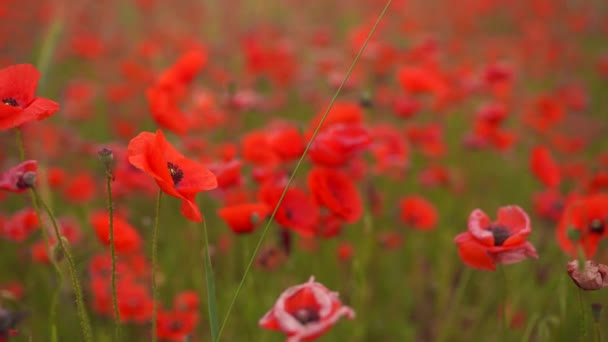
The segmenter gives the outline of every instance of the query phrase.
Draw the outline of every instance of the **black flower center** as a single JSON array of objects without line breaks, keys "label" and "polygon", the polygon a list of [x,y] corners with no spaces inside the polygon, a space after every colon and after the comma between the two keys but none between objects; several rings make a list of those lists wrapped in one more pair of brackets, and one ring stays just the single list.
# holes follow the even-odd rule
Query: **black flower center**
[{"label": "black flower center", "polygon": [[604,233],[606,227],[603,221],[599,219],[593,219],[590,224],[589,227],[589,229],[591,233],[600,234],[600,235]]},{"label": "black flower center", "polygon": [[301,324],[305,325],[309,323],[319,321],[320,319],[319,315],[317,310],[311,307],[305,307],[297,310],[293,315],[293,317],[297,319]]},{"label": "black flower center", "polygon": [[170,162],[168,162],[167,165],[171,176],[174,183],[174,185],[178,185],[179,182],[183,179],[184,175],[183,171],[180,169],[178,165]]},{"label": "black flower center", "polygon": [[19,104],[14,98],[10,97],[8,98],[3,98],[2,101],[3,104],[14,107],[18,107],[19,105]]},{"label": "black flower center", "polygon": [[492,225],[487,228],[487,230],[491,231],[494,238],[494,246],[502,246],[505,241],[510,237],[510,232],[508,228],[504,226],[500,225]]},{"label": "black flower center", "polygon": [[168,327],[170,331],[175,332],[181,331],[183,327],[183,325],[181,321],[177,320],[172,320],[174,321],[171,321]]}]

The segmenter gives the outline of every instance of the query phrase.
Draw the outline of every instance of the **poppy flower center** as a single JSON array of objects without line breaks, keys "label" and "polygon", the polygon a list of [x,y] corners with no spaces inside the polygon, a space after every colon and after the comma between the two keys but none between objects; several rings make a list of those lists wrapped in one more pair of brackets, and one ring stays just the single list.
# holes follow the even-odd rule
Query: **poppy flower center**
[{"label": "poppy flower center", "polygon": [[183,179],[184,175],[183,171],[180,169],[178,165],[170,162],[168,162],[167,165],[169,171],[171,176],[174,183],[174,185],[176,185]]},{"label": "poppy flower center", "polygon": [[2,103],[8,106],[17,107],[19,106],[18,102],[15,99],[11,97],[7,98],[2,99]]},{"label": "poppy flower center", "polygon": [[591,232],[594,233],[599,234],[603,234],[605,230],[605,225],[603,221],[599,219],[593,219],[590,224],[589,227]]},{"label": "poppy flower center", "polygon": [[505,241],[510,237],[510,233],[508,228],[504,226],[500,225],[492,225],[487,228],[487,230],[491,231],[494,238],[494,246],[502,246]]},{"label": "poppy flower center", "polygon": [[309,323],[319,321],[320,319],[318,312],[318,311],[311,307],[305,307],[298,309],[294,314],[293,312],[293,317],[297,319],[301,324],[305,325]]},{"label": "poppy flower center", "polygon": [[171,321],[168,327],[169,330],[173,332],[177,332],[181,330],[183,327],[183,325],[181,321],[175,320],[173,321]]}]

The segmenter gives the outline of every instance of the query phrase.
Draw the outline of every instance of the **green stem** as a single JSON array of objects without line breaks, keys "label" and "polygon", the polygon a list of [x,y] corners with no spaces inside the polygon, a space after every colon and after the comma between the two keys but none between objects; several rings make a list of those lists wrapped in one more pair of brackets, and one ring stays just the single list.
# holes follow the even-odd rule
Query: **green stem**
[{"label": "green stem", "polygon": [[602,342],[602,337],[600,324],[597,322],[595,323],[594,324],[594,328],[596,337],[596,341],[598,342]]},{"label": "green stem", "polygon": [[586,308],[584,302],[582,290],[579,287],[577,290],[577,295],[579,304],[580,312],[579,327],[580,337],[580,341],[585,341],[586,333]]},{"label": "green stem", "polygon": [[502,281],[502,304],[503,302],[502,311],[502,335],[503,339],[509,340],[506,338],[507,332],[508,334],[509,320],[507,306],[508,287],[506,274],[504,265],[499,265],[499,271],[501,275]]},{"label": "green stem", "polygon": [[472,270],[467,267],[463,272],[461,278],[455,291],[455,294],[452,301],[450,302],[448,311],[444,319],[444,323],[437,341],[445,341],[448,335],[450,336],[451,329],[457,308],[459,308],[463,296],[467,287],[472,274]]},{"label": "green stem", "polygon": [[[41,227],[42,234],[46,249],[47,254],[57,276],[58,283],[52,296],[49,317],[51,334],[50,334],[52,342],[57,342],[56,314],[60,291],[63,285],[63,275],[59,266],[52,252],[48,235],[45,227],[44,227],[41,213],[34,192],[30,189],[29,193],[34,210],[38,221]],[[21,136],[20,130],[17,126],[15,129],[16,142],[19,150],[21,162],[25,161],[25,153]]]},{"label": "green stem", "polygon": [[241,290],[253,264],[256,256],[272,223],[286,194],[310,148],[321,128],[340,93],[366,47],[368,43],[391,4],[393,0],[388,0],[372,28],[341,83],[313,133],[306,147],[298,161],[278,201],[263,230],[251,256],[235,292],[230,303],[219,330],[217,337],[217,341],[219,341],[229,318],[237,298]]},{"label": "green stem", "polygon": [[108,212],[109,218],[109,223],[110,243],[112,264],[111,279],[112,293],[114,310],[115,322],[115,340],[119,340],[120,332],[120,326],[121,324],[120,315],[117,298],[116,277],[116,255],[114,237],[114,227],[113,208],[112,189],[111,191],[112,174],[106,170],[107,203]]},{"label": "green stem", "polygon": [[157,306],[158,290],[156,280],[157,258],[157,247],[158,231],[160,212],[161,206],[162,190],[159,189],[157,197],[155,218],[153,230],[152,245],[152,294],[153,304],[152,327],[152,341],[155,342],[157,341],[157,335],[156,330],[157,322],[156,317],[157,319],[158,304]]},{"label": "green stem", "polygon": [[68,266],[70,271],[77,302],[79,320],[84,337],[85,342],[93,342],[91,326],[84,303],[83,295],[78,276],[74,260],[69,249],[66,245],[59,231],[59,228],[54,215],[52,211],[41,198],[35,187],[31,188],[37,202],[44,208],[52,223],[56,236],[57,242],[59,245],[68,262]]},{"label": "green stem", "polygon": [[218,316],[216,298],[215,283],[214,276],[209,249],[209,243],[208,232],[206,222],[206,220],[203,216],[204,245],[205,253],[205,274],[207,290],[209,319],[211,336],[211,341],[216,342],[218,339]]}]

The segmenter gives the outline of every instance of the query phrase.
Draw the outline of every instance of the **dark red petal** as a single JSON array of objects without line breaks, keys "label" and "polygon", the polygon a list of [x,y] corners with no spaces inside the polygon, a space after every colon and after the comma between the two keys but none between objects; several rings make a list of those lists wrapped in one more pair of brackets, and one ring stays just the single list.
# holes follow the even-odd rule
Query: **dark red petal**
[{"label": "dark red petal", "polygon": [[470,232],[466,232],[458,235],[454,240],[458,247],[459,254],[463,262],[470,267],[483,270],[495,270],[496,266],[493,259],[489,255],[486,247],[478,241],[475,238]]}]

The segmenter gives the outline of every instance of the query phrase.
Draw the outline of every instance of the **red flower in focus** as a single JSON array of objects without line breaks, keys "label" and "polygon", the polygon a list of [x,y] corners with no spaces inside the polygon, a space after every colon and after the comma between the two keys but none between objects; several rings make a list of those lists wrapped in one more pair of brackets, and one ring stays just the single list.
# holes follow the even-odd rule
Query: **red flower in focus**
[{"label": "red flower in focus", "polygon": [[182,200],[181,211],[184,216],[192,221],[201,222],[202,216],[195,202],[196,192],[211,190],[217,188],[217,180],[214,174],[201,164],[185,157],[174,148],[165,138],[162,131],[158,130],[155,134],[148,132],[143,132],[131,140],[128,146],[129,163],[153,177],[162,191],[169,195]]},{"label": "red flower in focus", "polygon": [[175,310],[171,311],[159,310],[157,317],[157,329],[156,333],[158,338],[162,340],[173,341],[183,341],[194,331],[198,318],[198,314],[195,312]]},{"label": "red flower in focus", "polygon": [[421,196],[414,195],[403,198],[399,203],[400,211],[400,219],[403,223],[412,227],[418,230],[430,230],[436,227],[438,219],[438,214],[437,210],[433,204]]},{"label": "red flower in focus", "polygon": [[349,223],[354,223],[362,216],[363,210],[363,206],[361,197],[357,189],[349,176],[345,173],[341,171],[322,167],[315,167],[308,173],[308,186],[316,202],[330,210],[334,214]]},{"label": "red flower in focus", "polygon": [[533,149],[531,153],[530,166],[535,176],[547,187],[555,187],[559,185],[561,181],[560,173],[560,169],[559,167],[551,155],[550,151],[546,147],[538,146]]},{"label": "red flower in focus", "polygon": [[290,287],[282,293],[271,310],[266,313],[258,323],[262,328],[284,332],[288,336],[287,342],[309,341],[317,338],[325,333],[343,316],[353,320],[355,311],[341,303],[336,292],[332,292],[323,285],[314,281],[312,276],[309,281],[303,284]]},{"label": "red flower in focus", "polygon": [[37,161],[33,160],[29,160],[24,162],[23,162],[1,174],[0,175],[0,190],[17,193],[21,193],[27,190],[29,187],[26,183],[23,176],[28,172],[37,173]]},{"label": "red flower in focus", "polygon": [[59,110],[59,106],[56,102],[43,98],[36,98],[35,93],[40,75],[39,71],[33,66],[29,64],[19,64],[0,69],[0,103],[0,130],[7,130],[35,120],[41,120],[53,115]]},{"label": "red flower in focus", "polygon": [[[139,250],[141,246],[141,240],[140,236],[135,228],[131,226],[128,222],[120,217],[115,215],[113,221],[114,244],[117,253],[131,253]],[[98,238],[102,243],[108,246],[110,245],[110,236],[109,215],[104,212],[96,212],[91,215],[90,220]]]},{"label": "red flower in focus", "polygon": [[263,221],[270,212],[270,208],[264,203],[244,203],[222,208],[218,210],[218,214],[228,225],[234,233],[250,233]]},{"label": "red flower in focus", "polygon": [[493,223],[481,209],[475,209],[468,218],[468,231],[455,237],[455,242],[458,247],[459,254],[464,263],[471,267],[484,270],[495,270],[497,263],[504,264],[513,264],[528,258],[538,258],[538,254],[531,243],[526,241],[527,236],[531,233],[531,227],[528,215],[518,206],[511,205],[503,207],[498,210],[498,219]]},{"label": "red flower in focus", "polygon": [[564,251],[574,257],[578,255],[579,248],[581,248],[587,258],[592,258],[596,253],[599,244],[602,239],[608,237],[608,194],[595,194],[581,198],[574,198],[567,204],[556,231],[559,245]]}]

